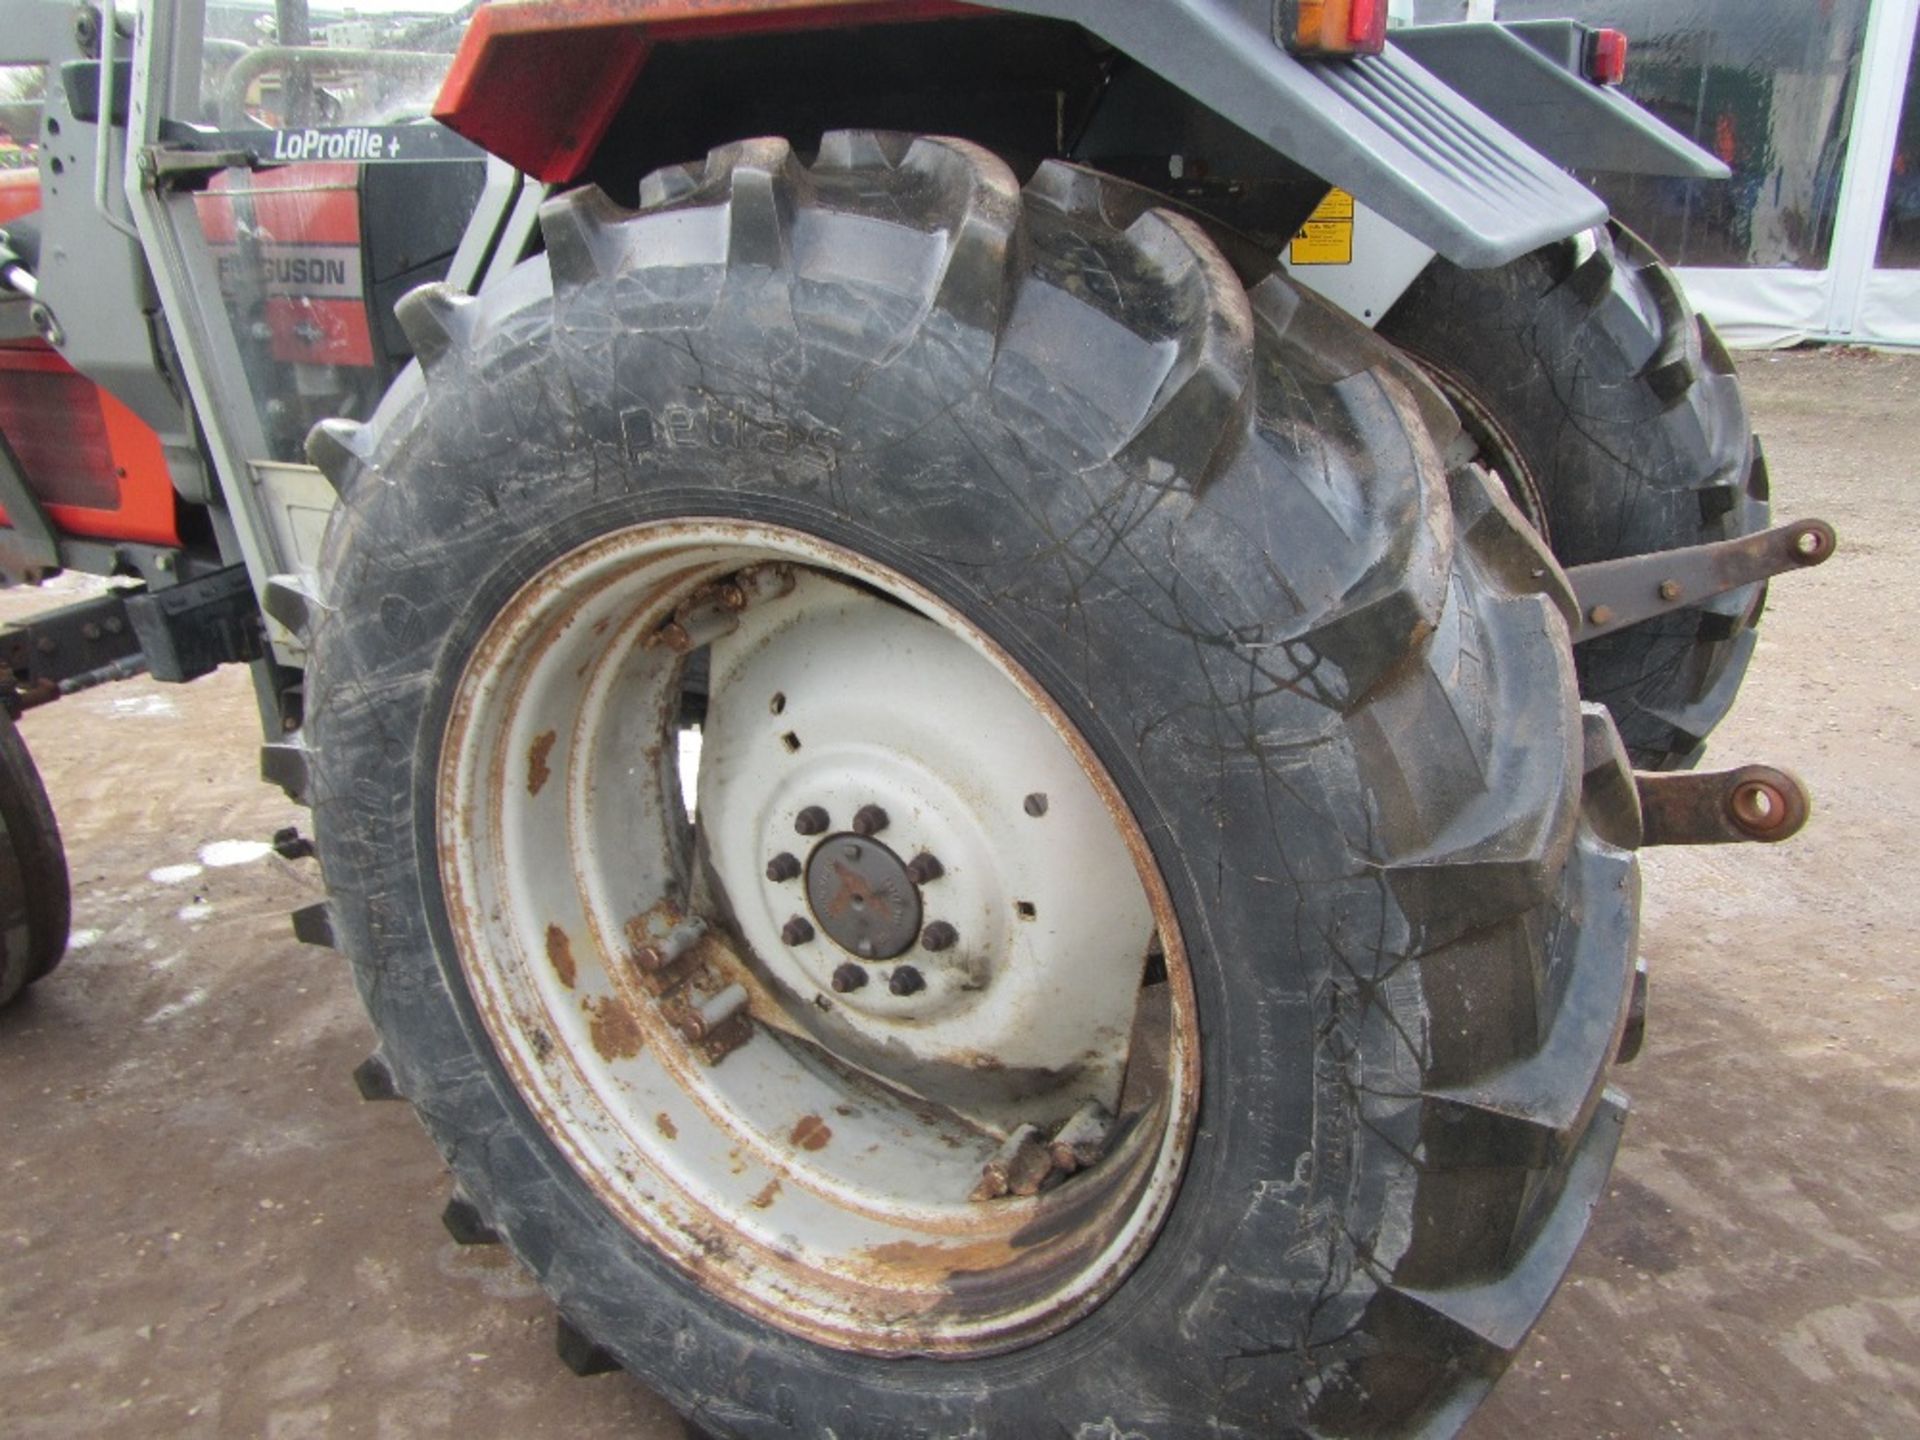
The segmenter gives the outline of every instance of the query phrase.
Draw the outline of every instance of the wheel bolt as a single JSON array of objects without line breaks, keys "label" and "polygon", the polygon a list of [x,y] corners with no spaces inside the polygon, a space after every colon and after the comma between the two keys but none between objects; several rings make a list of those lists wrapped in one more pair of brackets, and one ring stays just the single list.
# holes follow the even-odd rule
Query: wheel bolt
[{"label": "wheel bolt", "polygon": [[931,952],[939,952],[947,950],[957,943],[959,937],[954,926],[944,921],[935,921],[924,928],[921,937],[922,947]]},{"label": "wheel bolt", "polygon": [[1045,793],[1035,792],[1026,796],[1023,805],[1025,813],[1030,817],[1039,818],[1047,813],[1049,801]]},{"label": "wheel bolt", "polygon": [[781,937],[784,943],[789,946],[797,946],[807,944],[815,938],[814,926],[804,916],[794,915],[782,926]]},{"label": "wheel bolt", "polygon": [[942,863],[931,853],[921,852],[910,861],[906,868],[909,878],[917,885],[924,885],[942,877],[944,870]]},{"label": "wheel bolt", "polygon": [[901,965],[890,976],[888,984],[890,992],[897,996],[910,996],[924,990],[926,983],[923,976],[916,968],[910,965]]},{"label": "wheel bolt", "polygon": [[853,831],[862,836],[870,837],[886,829],[889,823],[889,818],[885,810],[877,805],[870,804],[861,807],[855,814],[852,824]]},{"label": "wheel bolt", "polygon": [[798,834],[811,837],[822,834],[829,828],[831,821],[829,814],[822,806],[808,806],[801,810],[795,818],[794,827]]},{"label": "wheel bolt", "polygon": [[864,987],[869,981],[868,971],[862,966],[853,962],[845,962],[835,969],[831,978],[831,987],[837,993],[844,994],[856,991]]},{"label": "wheel bolt", "polygon": [[790,853],[781,852],[769,861],[765,872],[769,881],[784,882],[797,878],[801,873],[802,868],[798,859]]}]

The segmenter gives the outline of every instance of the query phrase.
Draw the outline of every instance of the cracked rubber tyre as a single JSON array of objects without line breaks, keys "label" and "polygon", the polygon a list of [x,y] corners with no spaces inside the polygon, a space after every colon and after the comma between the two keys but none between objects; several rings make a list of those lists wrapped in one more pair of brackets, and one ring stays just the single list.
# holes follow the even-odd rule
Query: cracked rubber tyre
[{"label": "cracked rubber tyre", "polygon": [[[530,1268],[569,1322],[715,1437],[1260,1437],[1456,1429],[1546,1305],[1602,1192],[1625,1112],[1606,1080],[1631,993],[1639,820],[1623,750],[1604,712],[1578,703],[1559,573],[1498,487],[1471,465],[1446,473],[1452,412],[1392,350],[1277,276],[1247,291],[1197,228],[1086,172],[1048,164],[1023,189],[1000,160],[964,142],[839,133],[804,167],[781,140],[742,143],[647,179],[632,213],[585,189],[543,210],[546,252],[477,302],[433,286],[400,307],[419,359],[367,426],[323,425],[309,449],[342,492],[315,585],[305,747],[333,922],[392,1069],[477,1214]],[[840,984],[845,969],[907,965],[829,902],[808,912],[775,848],[894,846],[953,821],[945,804],[997,839],[914,884],[930,918],[977,889],[956,943],[911,952],[921,985]],[[1058,1151],[1001,1145],[1024,1114],[1045,1138],[1105,1071],[929,1055],[946,1025],[982,1018],[1005,993],[1009,1049],[1117,1004],[1126,1070],[1100,1152],[1069,1175]],[[781,774],[819,754],[907,790],[958,754],[942,800],[861,819],[841,792],[809,819]],[[695,799],[682,809],[676,689],[703,654],[712,675]],[[1089,970],[1045,937],[1113,924],[1126,941]]]},{"label": "cracked rubber tyre", "polygon": [[65,951],[70,927],[69,877],[56,821],[35,765],[11,718],[0,710],[0,1006],[13,1001],[29,985],[54,971]]},{"label": "cracked rubber tyre", "polygon": [[[1455,402],[1482,455],[1567,567],[1746,536],[1768,524],[1768,480],[1763,454],[1751,429],[1731,358],[1706,320],[1691,309],[1674,275],[1638,237],[1615,222],[1492,271],[1467,271],[1437,259],[1381,323],[1378,331],[1421,361]],[[1696,763],[1708,736],[1732,706],[1756,641],[1766,587],[1756,584],[1579,645],[1576,660],[1583,695],[1610,708],[1636,765],[1671,769]]]}]

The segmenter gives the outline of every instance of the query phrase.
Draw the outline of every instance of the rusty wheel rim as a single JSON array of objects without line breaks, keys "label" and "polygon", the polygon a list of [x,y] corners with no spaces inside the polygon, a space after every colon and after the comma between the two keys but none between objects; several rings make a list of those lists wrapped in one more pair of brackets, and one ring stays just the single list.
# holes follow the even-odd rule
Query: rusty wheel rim
[{"label": "rusty wheel rim", "polygon": [[[501,609],[467,660],[446,728],[438,790],[439,867],[461,975],[497,1057],[549,1140],[628,1229],[719,1298],[803,1338],[860,1353],[957,1355],[1012,1349],[1061,1330],[1108,1296],[1148,1249],[1176,1193],[1197,1109],[1199,1058],[1193,992],[1169,895],[1118,789],[1058,707],[982,633],[918,586],[847,551],[782,528],[717,520],[648,524],[602,537],[548,566]],[[690,660],[711,666],[703,748],[675,730]],[[883,662],[931,679],[888,687]],[[1018,758],[983,777],[984,755]]]}]

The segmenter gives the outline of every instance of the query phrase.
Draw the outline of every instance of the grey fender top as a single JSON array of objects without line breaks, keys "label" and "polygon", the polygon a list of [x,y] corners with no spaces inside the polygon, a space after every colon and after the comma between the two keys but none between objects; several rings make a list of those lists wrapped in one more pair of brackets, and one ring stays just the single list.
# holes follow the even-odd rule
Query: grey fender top
[{"label": "grey fender top", "polygon": [[1302,61],[1275,40],[1273,0],[992,0],[996,8],[1077,22],[1287,157],[1341,188],[1458,265],[1491,268],[1605,221],[1604,202],[1391,44],[1382,56],[1334,61]]}]

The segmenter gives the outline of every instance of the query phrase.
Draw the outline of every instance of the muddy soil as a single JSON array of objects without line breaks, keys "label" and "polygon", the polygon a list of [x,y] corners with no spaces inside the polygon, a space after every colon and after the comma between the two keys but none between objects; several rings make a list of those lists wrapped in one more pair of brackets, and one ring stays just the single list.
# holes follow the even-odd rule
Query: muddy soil
[{"label": "muddy soil", "polygon": [[[360,1103],[348,1075],[373,1043],[340,958],[291,941],[286,914],[320,895],[315,866],[269,855],[261,842],[304,815],[253,779],[258,738],[247,677],[230,672],[185,688],[135,681],[28,714],[23,724],[65,825],[76,889],[76,948],[59,973],[0,1022],[0,1428],[12,1436],[551,1436],[680,1440],[681,1426],[660,1400],[622,1374],[576,1380],[552,1356],[552,1312],[499,1248],[457,1248],[439,1225],[446,1175],[405,1107]],[[1910,852],[1920,793],[1920,660],[1905,628],[1920,597],[1920,359],[1820,352],[1749,360],[1744,369],[1773,464],[1777,516],[1823,515],[1841,528],[1843,550],[1822,570],[1777,584],[1751,682],[1710,759],[1794,766],[1816,792],[1817,820],[1793,845],[1651,854],[1643,944],[1654,971],[1654,1016],[1647,1052],[1619,1077],[1636,1104],[1613,1184],[1568,1283],[1469,1434],[1496,1437],[1893,1437],[1920,1434],[1920,871]],[[6,592],[0,619],[64,597]]]}]

